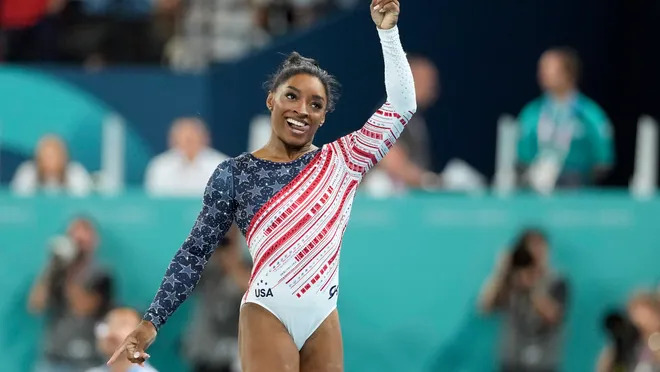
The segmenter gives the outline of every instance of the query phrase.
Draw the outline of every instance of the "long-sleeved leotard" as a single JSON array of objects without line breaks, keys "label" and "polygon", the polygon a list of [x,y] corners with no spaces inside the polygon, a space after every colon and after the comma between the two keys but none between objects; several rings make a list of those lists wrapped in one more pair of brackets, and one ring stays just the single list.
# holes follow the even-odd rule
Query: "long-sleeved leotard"
[{"label": "long-sleeved leotard", "polygon": [[221,163],[210,178],[203,199],[203,207],[190,234],[172,260],[153,302],[143,317],[158,329],[194,289],[211,254],[234,221],[246,237],[253,264],[249,287],[242,301],[255,303],[269,310],[286,326],[299,349],[318,326],[336,308],[338,281],[339,252],[356,189],[364,174],[388,152],[415,111],[416,107],[412,75],[396,27],[389,30],[378,30],[384,57],[387,102],[374,114],[361,129],[290,162],[280,163],[259,159],[247,153]]}]

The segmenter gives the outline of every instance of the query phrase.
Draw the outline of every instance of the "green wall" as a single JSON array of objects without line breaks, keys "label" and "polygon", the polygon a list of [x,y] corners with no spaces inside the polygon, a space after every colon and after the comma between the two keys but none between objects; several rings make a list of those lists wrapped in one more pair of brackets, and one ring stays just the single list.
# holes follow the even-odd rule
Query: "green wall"
[{"label": "green wall", "polygon": [[[624,193],[583,193],[544,198],[522,195],[509,199],[452,195],[420,195],[385,201],[357,197],[344,241],[340,270],[341,286],[339,305],[343,331],[347,372],[388,371],[487,371],[491,369],[497,321],[478,317],[474,310],[475,297],[496,256],[525,224],[541,226],[551,232],[553,261],[571,280],[572,288],[565,358],[566,371],[592,371],[595,358],[604,341],[599,322],[606,308],[620,304],[633,289],[655,285],[660,276],[655,264],[660,261],[660,200],[641,202],[632,200]],[[200,201],[150,199],[138,193],[130,193],[120,198],[60,199],[16,199],[0,192],[0,363],[3,371],[26,371],[35,360],[42,320],[28,315],[25,310],[26,297],[33,278],[46,259],[44,244],[49,237],[63,230],[68,218],[77,213],[92,214],[102,226],[101,259],[114,267],[119,283],[119,295],[124,303],[144,309],[154,294],[169,260],[191,227],[200,205]],[[193,304],[187,302],[164,328],[150,351],[154,365],[164,371],[182,371],[185,367],[178,355],[177,341]]]}]

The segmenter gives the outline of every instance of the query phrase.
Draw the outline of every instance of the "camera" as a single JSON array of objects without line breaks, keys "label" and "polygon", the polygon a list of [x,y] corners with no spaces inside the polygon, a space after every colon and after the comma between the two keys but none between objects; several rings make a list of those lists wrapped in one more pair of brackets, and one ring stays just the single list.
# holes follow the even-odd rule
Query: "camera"
[{"label": "camera", "polygon": [[51,252],[56,259],[62,264],[67,265],[71,263],[76,257],[78,250],[74,241],[67,236],[61,235],[60,236],[56,236],[50,239],[48,245]]},{"label": "camera", "polygon": [[532,255],[524,244],[518,244],[514,249],[512,253],[511,260],[511,269],[514,270],[525,269],[534,266],[534,259]]}]

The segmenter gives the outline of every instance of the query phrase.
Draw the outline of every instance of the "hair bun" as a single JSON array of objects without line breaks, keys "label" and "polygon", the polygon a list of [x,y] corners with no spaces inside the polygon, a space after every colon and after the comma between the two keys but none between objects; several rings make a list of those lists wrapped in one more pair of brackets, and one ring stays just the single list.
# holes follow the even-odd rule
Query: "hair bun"
[{"label": "hair bun", "polygon": [[315,60],[311,58],[308,58],[303,56],[297,52],[294,51],[288,56],[283,65],[284,66],[299,66],[303,65],[308,64],[312,65],[316,67],[320,67],[319,63]]}]

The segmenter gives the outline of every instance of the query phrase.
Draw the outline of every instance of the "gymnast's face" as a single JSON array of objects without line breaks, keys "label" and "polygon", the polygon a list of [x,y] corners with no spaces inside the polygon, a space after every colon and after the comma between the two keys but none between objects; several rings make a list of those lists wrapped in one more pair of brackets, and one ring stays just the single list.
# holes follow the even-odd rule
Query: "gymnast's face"
[{"label": "gymnast's face", "polygon": [[277,87],[274,91],[269,93],[267,100],[267,105],[271,110],[271,124],[273,133],[288,146],[295,147],[302,147],[311,143],[317,130],[324,123],[327,107],[327,97],[324,85],[317,77],[306,74],[299,74],[293,76]]}]

